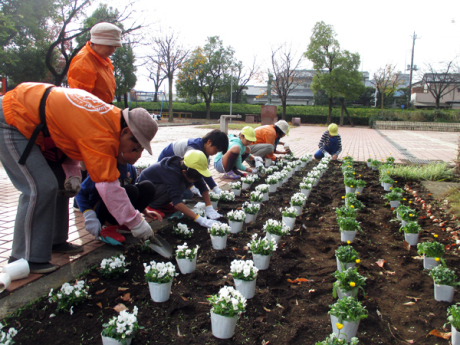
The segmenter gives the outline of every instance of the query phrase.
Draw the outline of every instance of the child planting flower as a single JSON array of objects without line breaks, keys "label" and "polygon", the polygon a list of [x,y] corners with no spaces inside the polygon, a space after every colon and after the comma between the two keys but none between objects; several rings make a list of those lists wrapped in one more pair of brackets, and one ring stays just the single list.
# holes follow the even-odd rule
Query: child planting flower
[{"label": "child planting flower", "polygon": [[53,289],[50,290],[49,297],[49,303],[57,302],[56,312],[61,310],[70,312],[72,315],[73,311],[72,310],[74,306],[84,301],[89,297],[90,297],[88,293],[89,287],[85,285],[85,281],[81,280],[72,285],[68,283],[64,283],[59,291],[53,294]]},{"label": "child planting flower", "polygon": [[186,224],[178,223],[177,226],[173,227],[173,234],[175,234],[183,238],[190,238],[194,232],[194,230],[192,229],[188,229],[188,227]]},{"label": "child planting flower", "polygon": [[115,279],[119,277],[124,273],[128,271],[128,269],[126,269],[127,263],[125,262],[125,258],[123,254],[118,255],[120,256],[114,256],[108,259],[103,259],[100,265],[99,271],[104,277]]},{"label": "child planting flower", "polygon": [[122,343],[122,344],[126,344],[128,339],[134,337],[138,330],[144,328],[139,326],[137,320],[138,308],[134,305],[133,313],[129,313],[129,312],[125,310],[121,311],[119,315],[114,317],[107,323],[102,325],[104,328],[102,332],[102,336],[112,338]]}]

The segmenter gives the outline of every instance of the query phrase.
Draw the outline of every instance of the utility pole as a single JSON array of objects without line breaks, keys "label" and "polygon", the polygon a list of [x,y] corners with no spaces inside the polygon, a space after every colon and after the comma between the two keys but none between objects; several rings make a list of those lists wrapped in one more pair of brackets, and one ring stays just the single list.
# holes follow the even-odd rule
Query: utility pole
[{"label": "utility pole", "polygon": [[414,59],[414,53],[415,41],[417,38],[417,37],[414,31],[413,40],[412,50],[411,59],[411,64],[409,69],[410,69],[409,89],[409,91],[407,103],[407,108],[409,109],[411,105],[411,93],[412,85],[411,87],[412,82],[413,70],[417,70],[417,67],[413,65]]}]

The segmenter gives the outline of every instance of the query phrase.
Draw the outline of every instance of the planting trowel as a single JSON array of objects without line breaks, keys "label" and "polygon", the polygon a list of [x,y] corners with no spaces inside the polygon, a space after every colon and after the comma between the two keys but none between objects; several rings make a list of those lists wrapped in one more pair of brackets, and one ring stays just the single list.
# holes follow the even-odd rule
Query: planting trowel
[{"label": "planting trowel", "polygon": [[158,234],[149,238],[150,242],[148,245],[150,248],[159,254],[166,258],[171,258],[172,256],[172,248],[170,244],[163,238],[159,235]]}]

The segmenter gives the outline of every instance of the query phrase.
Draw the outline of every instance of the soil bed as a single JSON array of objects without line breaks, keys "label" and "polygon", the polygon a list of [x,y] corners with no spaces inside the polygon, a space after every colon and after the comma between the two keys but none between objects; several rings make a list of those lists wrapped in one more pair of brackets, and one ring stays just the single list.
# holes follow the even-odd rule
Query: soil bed
[{"label": "soil bed", "polygon": [[[186,242],[191,246],[200,245],[197,270],[189,275],[180,275],[175,279],[169,301],[158,304],[151,300],[144,276],[142,262],[166,261],[156,253],[143,252],[139,245],[125,251],[126,261],[131,263],[129,271],[117,280],[105,279],[95,269],[85,278],[92,297],[87,303],[74,307],[73,314],[55,312],[55,306],[44,299],[15,317],[7,320],[9,325],[21,330],[14,339],[17,344],[100,344],[101,325],[117,314],[112,308],[122,302],[132,311],[134,305],[139,308],[138,323],[145,328],[134,337],[133,344],[263,344],[313,344],[326,338],[332,331],[328,309],[335,301],[332,295],[333,273],[336,269],[335,251],[341,244],[334,208],[343,205],[344,185],[340,165],[332,163],[318,186],[313,188],[303,213],[297,220],[291,235],[283,238],[267,269],[259,272],[255,297],[248,301],[247,309],[238,322],[235,336],[229,340],[218,340],[212,336],[207,296],[217,293],[223,285],[233,285],[233,279],[228,275],[231,261],[235,259],[253,259],[246,246],[254,232],[263,236],[262,226],[268,218],[281,219],[280,207],[288,206],[291,195],[299,190],[298,185],[302,178],[317,163],[310,163],[301,173],[297,173],[263,205],[255,222],[246,225],[241,233],[229,236],[226,250],[213,251],[209,235],[205,229],[186,219],[179,220],[195,230],[192,239],[182,240],[169,233],[172,225],[159,233],[174,246]],[[382,196],[384,192],[378,181],[378,172],[371,170],[361,163],[354,163],[355,171],[368,183],[359,198],[367,208],[357,213],[364,233],[358,233],[353,246],[360,254],[361,262],[357,271],[368,278],[364,297],[361,293],[358,297],[369,312],[369,317],[361,321],[358,331],[359,344],[397,344],[412,340],[417,344],[437,344],[448,342],[427,334],[434,329],[443,331],[448,303],[435,302],[432,279],[425,272],[414,248],[408,251],[403,247],[403,234],[398,232],[400,222],[389,222],[395,218]],[[439,234],[438,241],[447,244],[448,235],[428,219],[418,219],[423,229],[419,241],[431,241],[434,233]],[[219,212],[225,215],[230,210],[241,206],[248,198],[248,192],[234,202],[219,205]],[[444,255],[449,268],[455,269],[460,263],[457,253],[453,248]],[[428,204],[432,198],[417,183],[411,185]],[[287,279],[305,278],[309,281],[291,285]],[[375,263],[380,259],[387,260],[382,269]],[[398,181],[397,185],[404,188],[404,181]],[[414,199],[407,194],[407,202]],[[453,302],[460,301],[456,295]]]}]

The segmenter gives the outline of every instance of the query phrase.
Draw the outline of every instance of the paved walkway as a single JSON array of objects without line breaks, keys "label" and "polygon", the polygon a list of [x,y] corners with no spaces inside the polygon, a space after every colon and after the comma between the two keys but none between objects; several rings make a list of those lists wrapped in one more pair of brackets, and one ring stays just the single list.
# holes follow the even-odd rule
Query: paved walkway
[{"label": "paved walkway", "polygon": [[[365,161],[370,157],[376,159],[384,159],[391,154],[399,164],[404,159],[414,158],[422,160],[440,160],[453,163],[457,154],[458,133],[448,132],[432,132],[385,130],[378,131],[366,128],[356,128],[342,127],[340,130],[343,146],[342,156],[349,154],[357,161]],[[4,169],[0,165],[0,267],[6,264],[11,252],[14,225],[19,194],[10,181]],[[84,228],[84,220],[80,212],[74,211],[72,207],[73,199],[70,199],[70,217],[69,240],[74,243],[84,245],[84,252],[78,255],[72,256],[64,254],[53,254],[52,263],[61,266],[79,258],[104,244],[95,240]],[[171,127],[161,127],[152,143],[154,155],[150,156],[146,151],[136,165],[149,165],[157,161],[158,156],[162,149],[170,143],[180,138],[201,137],[210,130],[194,126],[175,126]],[[292,128],[289,135],[284,141],[289,143],[296,156],[315,152],[320,138],[326,127],[320,126],[301,126]],[[42,275],[31,275],[26,279],[13,282],[7,290],[11,291],[39,277]],[[221,186],[230,181],[223,178],[221,174],[217,173],[211,165],[210,169],[217,183]],[[230,133],[238,134],[238,131],[230,131]]]}]

